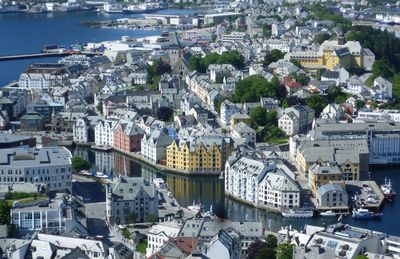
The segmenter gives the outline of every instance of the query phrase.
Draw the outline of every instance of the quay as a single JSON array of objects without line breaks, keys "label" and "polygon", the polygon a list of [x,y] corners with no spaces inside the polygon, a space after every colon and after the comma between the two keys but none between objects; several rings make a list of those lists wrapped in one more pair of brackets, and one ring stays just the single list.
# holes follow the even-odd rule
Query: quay
[{"label": "quay", "polygon": [[74,51],[72,52],[46,52],[38,53],[18,54],[14,55],[0,56],[0,61],[18,60],[23,59],[43,58],[50,57],[63,57],[76,54],[89,56],[93,56],[103,54],[99,52],[89,52],[83,51],[85,52],[78,52]]}]

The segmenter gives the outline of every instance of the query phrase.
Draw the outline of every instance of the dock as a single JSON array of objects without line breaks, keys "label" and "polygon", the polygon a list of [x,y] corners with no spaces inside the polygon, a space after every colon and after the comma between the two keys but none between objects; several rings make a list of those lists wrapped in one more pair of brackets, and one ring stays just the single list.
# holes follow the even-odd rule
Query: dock
[{"label": "dock", "polygon": [[38,58],[55,57],[63,57],[76,54],[90,56],[100,55],[103,53],[97,52],[89,52],[85,51],[83,52],[44,52],[38,53],[18,54],[12,55],[0,56],[0,61],[8,61],[13,60],[28,59]]}]

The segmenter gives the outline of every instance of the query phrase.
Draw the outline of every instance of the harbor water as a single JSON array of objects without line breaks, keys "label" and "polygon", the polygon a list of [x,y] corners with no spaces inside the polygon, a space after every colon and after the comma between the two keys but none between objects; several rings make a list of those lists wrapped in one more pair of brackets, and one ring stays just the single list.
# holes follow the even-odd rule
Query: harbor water
[{"label": "harbor water", "polygon": [[[279,230],[281,226],[291,226],[297,229],[302,229],[305,224],[311,224],[320,225],[337,223],[337,218],[328,218],[316,217],[309,219],[295,219],[283,218],[280,214],[259,209],[240,203],[224,196],[224,181],[216,177],[195,177],[170,174],[165,174],[149,166],[134,160],[117,152],[108,152],[94,151],[87,148],[78,147],[72,152],[76,155],[81,156],[90,161],[94,171],[100,171],[110,176],[110,178],[122,175],[136,177],[142,176],[150,182],[157,178],[162,178],[168,185],[180,205],[185,207],[192,205],[193,201],[204,205],[206,211],[213,205],[213,210],[219,217],[237,221],[261,221],[266,229]],[[342,222],[353,225],[378,231],[386,232],[393,235],[400,235],[400,221],[396,220],[400,213],[400,196],[391,201],[384,204],[382,210],[384,214],[382,220],[352,220],[351,215],[342,218]],[[397,191],[400,191],[400,168],[392,168],[376,167],[371,169],[371,180],[375,180],[379,184],[384,183],[386,177],[391,179]]]}]

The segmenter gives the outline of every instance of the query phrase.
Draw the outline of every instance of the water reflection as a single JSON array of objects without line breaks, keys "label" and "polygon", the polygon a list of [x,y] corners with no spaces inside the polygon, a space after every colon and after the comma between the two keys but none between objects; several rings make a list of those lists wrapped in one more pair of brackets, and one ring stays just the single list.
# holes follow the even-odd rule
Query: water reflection
[{"label": "water reflection", "polygon": [[[191,205],[193,201],[197,203],[202,203],[207,211],[213,204],[213,210],[220,218],[228,218],[235,221],[260,221],[264,224],[264,228],[270,228],[275,231],[280,229],[283,226],[291,225],[293,228],[300,229],[306,224],[313,224],[322,226],[324,224],[332,224],[337,222],[337,218],[325,218],[317,217],[310,219],[292,219],[282,218],[280,214],[269,212],[239,203],[224,196],[223,181],[215,177],[193,177],[170,174],[163,174],[154,168],[131,159],[117,152],[105,152],[95,151],[85,148],[77,147],[73,153],[86,159],[90,162],[95,171],[100,171],[112,178],[121,175],[133,177],[143,177],[150,182],[157,178],[163,178],[180,205],[185,206]],[[383,208],[384,218],[378,221],[355,221],[349,216],[343,218],[343,222],[353,225],[385,232],[396,235],[400,235],[400,221],[397,220],[400,210],[400,195],[391,203],[385,204]],[[378,184],[384,183],[384,176],[391,178],[394,184],[395,189],[400,193],[400,174],[399,169],[393,168],[371,168],[372,172],[371,179],[376,180]]]}]

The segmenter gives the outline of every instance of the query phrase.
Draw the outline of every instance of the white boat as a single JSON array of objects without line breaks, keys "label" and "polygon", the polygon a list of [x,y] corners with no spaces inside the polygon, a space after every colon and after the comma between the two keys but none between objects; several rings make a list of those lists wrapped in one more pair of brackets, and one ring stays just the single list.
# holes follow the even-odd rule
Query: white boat
[{"label": "white boat", "polygon": [[314,213],[314,211],[313,210],[299,209],[295,210],[291,209],[287,210],[282,211],[282,215],[283,217],[292,218],[312,218]]},{"label": "white boat", "polygon": [[89,171],[85,170],[83,170],[79,172],[83,175],[89,176],[93,176],[92,175]]},{"label": "white boat", "polygon": [[394,197],[396,194],[396,193],[393,188],[392,183],[390,179],[385,178],[385,184],[381,185],[381,189],[385,197],[386,198],[390,199]]},{"label": "white boat", "polygon": [[201,204],[195,204],[194,200],[193,203],[193,204],[187,207],[189,210],[198,213],[196,212],[200,212],[202,211],[202,207]]},{"label": "white boat", "polygon": [[140,6],[134,5],[128,5],[127,7],[123,8],[123,13],[128,14],[140,13],[144,13],[145,11],[145,9],[138,7]]},{"label": "white boat", "polygon": [[325,217],[336,217],[337,214],[334,212],[330,210],[323,212],[320,213],[320,216]]},{"label": "white boat", "polygon": [[95,177],[102,178],[107,178],[109,177],[105,174],[101,172],[96,172]]},{"label": "white boat", "polygon": [[357,208],[359,209],[354,209],[352,213],[352,218],[355,219],[380,219],[383,215],[383,213],[377,213],[371,212],[367,209],[361,208]]},{"label": "white boat", "polygon": [[153,180],[153,182],[157,188],[161,188],[162,189],[164,187],[165,183],[163,179],[161,178],[157,178]]},{"label": "white boat", "polygon": [[211,203],[209,211],[205,212],[204,216],[210,216],[208,217],[214,216],[213,207],[213,206]]}]

